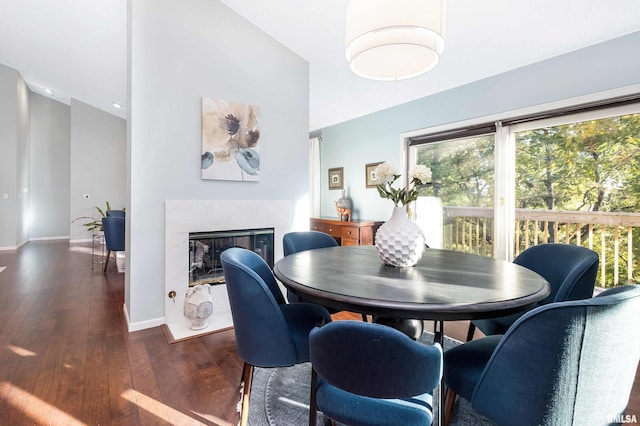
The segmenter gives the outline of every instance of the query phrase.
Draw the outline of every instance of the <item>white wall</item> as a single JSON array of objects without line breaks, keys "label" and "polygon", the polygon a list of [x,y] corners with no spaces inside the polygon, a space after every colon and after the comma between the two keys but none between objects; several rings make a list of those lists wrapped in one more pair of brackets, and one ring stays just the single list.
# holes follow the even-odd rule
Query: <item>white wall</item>
[{"label": "white wall", "polygon": [[[70,236],[70,221],[75,217],[93,214],[92,205],[103,205],[107,199],[117,208],[124,207],[126,198],[125,154],[126,136],[126,121],[113,115],[75,100],[69,106],[32,93],[17,70],[0,64],[0,249],[15,249],[31,239],[66,238]],[[90,240],[90,235],[78,223],[73,225],[75,232],[71,238],[78,240]],[[85,192],[93,196],[87,201],[81,197]],[[70,193],[78,195],[71,202]]]},{"label": "white wall", "polygon": [[[166,200],[220,200],[220,209],[225,210],[224,200],[290,200],[292,208],[307,194],[309,79],[308,64],[217,0],[129,0],[129,81],[130,85],[128,143],[129,190],[128,201],[128,247],[125,301],[131,328],[156,325],[164,320],[164,205]],[[224,99],[260,106],[261,182],[204,181],[200,179],[201,145],[201,96]]]},{"label": "white wall", "polygon": [[17,81],[17,190],[17,211],[16,242],[20,245],[26,243],[29,238],[29,210],[30,188],[30,108],[29,89],[22,77],[19,75]]},{"label": "white wall", "polygon": [[0,65],[0,248],[7,247],[15,248],[18,243],[16,239],[17,219],[17,137],[17,88],[18,72],[6,66]]},{"label": "white wall", "polygon": [[28,224],[29,190],[29,145],[30,141],[29,122],[29,91],[27,85],[17,71],[8,67],[0,65],[0,249],[14,249],[25,243],[28,239],[29,233]]},{"label": "white wall", "polygon": [[[116,116],[72,98],[70,112],[70,219],[84,216],[101,217],[93,207],[98,206],[103,209],[107,200],[113,209],[122,209],[126,204],[126,121]],[[72,242],[85,240],[91,241],[91,234],[81,225],[85,220],[80,220],[70,224],[70,237]],[[83,194],[88,194],[90,198],[84,199]]]},{"label": "white wall", "polygon": [[70,225],[70,106],[32,92],[30,96],[31,122],[31,148],[30,152],[31,162],[30,187],[30,239],[69,238]]}]

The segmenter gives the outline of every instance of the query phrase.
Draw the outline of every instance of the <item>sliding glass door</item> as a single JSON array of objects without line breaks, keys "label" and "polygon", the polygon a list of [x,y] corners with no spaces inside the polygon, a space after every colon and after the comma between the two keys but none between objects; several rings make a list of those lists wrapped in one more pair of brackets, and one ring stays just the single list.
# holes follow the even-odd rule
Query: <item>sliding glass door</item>
[{"label": "sliding glass door", "polygon": [[[441,132],[443,137],[424,135],[410,138],[409,165],[424,164],[431,168],[434,184],[422,194],[438,201],[421,210],[420,202],[415,205],[417,220],[431,222],[440,215],[441,232],[439,247],[511,260],[529,246],[554,242],[581,245],[597,251],[601,259],[599,285],[607,287],[640,281],[640,104],[631,105],[502,126],[498,121],[492,132],[460,138],[447,137],[457,131]],[[434,206],[440,206],[440,213],[433,214]]]},{"label": "sliding glass door", "polygon": [[555,242],[581,245],[599,252],[601,264],[598,280],[603,288],[637,281],[640,263],[640,162],[640,113],[626,113],[633,110],[628,108],[513,126],[511,130],[515,143],[516,157],[515,192],[516,222],[514,239],[516,254],[532,245]]}]

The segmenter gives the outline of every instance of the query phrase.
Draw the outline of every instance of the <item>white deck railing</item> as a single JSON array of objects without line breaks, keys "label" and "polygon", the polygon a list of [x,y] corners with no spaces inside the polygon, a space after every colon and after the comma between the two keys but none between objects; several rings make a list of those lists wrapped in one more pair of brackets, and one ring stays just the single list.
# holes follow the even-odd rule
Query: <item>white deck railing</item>
[{"label": "white deck railing", "polygon": [[[516,209],[515,238],[515,256],[530,246],[550,242],[559,242],[584,246],[596,251],[600,257],[600,266],[598,282],[601,287],[608,287],[640,281],[638,273],[640,266],[640,230],[634,232],[634,228],[640,228],[640,213],[557,211]],[[447,249],[462,251],[489,256],[493,255],[493,208],[459,207],[444,206],[443,246]]]}]

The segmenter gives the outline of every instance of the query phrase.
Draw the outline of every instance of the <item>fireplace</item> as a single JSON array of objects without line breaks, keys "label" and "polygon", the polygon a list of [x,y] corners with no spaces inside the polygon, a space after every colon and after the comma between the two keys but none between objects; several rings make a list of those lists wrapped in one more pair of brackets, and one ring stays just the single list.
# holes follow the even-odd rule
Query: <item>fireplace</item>
[{"label": "fireplace", "polygon": [[270,267],[273,267],[274,259],[274,228],[269,228],[189,233],[189,266],[188,270],[189,280],[189,286],[204,284],[216,285],[225,283],[219,255],[228,248],[239,247],[253,251],[262,257]]},{"label": "fireplace", "polygon": [[[246,230],[253,231],[267,229],[273,230],[273,241],[270,253],[259,244],[255,247],[266,255],[270,265],[283,257],[282,242],[283,235],[291,230],[291,225],[294,216],[291,211],[291,201],[287,200],[167,200],[165,206],[165,284],[164,329],[170,342],[178,341],[205,333],[228,329],[233,325],[225,283],[212,285],[213,305],[213,315],[207,320],[208,326],[203,330],[190,330],[191,323],[184,315],[184,307],[185,295],[189,288],[191,264],[197,261],[191,259],[191,234],[227,233],[231,230]],[[259,233],[254,239],[260,243],[262,237]],[[304,219],[304,223],[308,225],[307,215],[301,215]],[[214,243],[205,243],[211,245],[216,251]]]}]

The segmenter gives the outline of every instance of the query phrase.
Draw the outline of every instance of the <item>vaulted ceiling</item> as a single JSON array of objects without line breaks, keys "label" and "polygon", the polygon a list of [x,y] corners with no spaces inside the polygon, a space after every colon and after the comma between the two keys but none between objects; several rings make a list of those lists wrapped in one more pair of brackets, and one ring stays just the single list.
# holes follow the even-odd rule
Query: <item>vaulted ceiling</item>
[{"label": "vaulted ceiling", "polygon": [[[379,82],[365,80],[352,74],[344,56],[344,13],[347,0],[302,1],[298,0],[220,0],[310,63],[310,130],[314,130],[566,53],[640,30],[640,2],[636,0],[449,0],[445,51],[437,68],[419,78],[397,82]],[[0,63],[19,70],[32,91],[46,95],[45,88],[54,90],[53,98],[66,103],[73,98],[126,118],[126,110],[113,108],[113,102],[126,104],[126,0],[79,1],[75,0],[2,0],[0,19]]]}]

